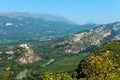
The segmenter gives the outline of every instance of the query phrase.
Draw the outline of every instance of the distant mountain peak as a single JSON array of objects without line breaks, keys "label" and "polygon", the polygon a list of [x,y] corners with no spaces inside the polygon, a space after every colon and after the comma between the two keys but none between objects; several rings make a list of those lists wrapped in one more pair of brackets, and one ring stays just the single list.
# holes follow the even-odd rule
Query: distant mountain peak
[{"label": "distant mountain peak", "polygon": [[92,22],[88,22],[83,25],[85,25],[89,24],[90,25],[96,25],[96,23]]},{"label": "distant mountain peak", "polygon": [[7,12],[9,13],[0,13],[0,16],[4,16],[12,18],[25,17],[30,17],[35,18],[39,19],[37,18],[42,19],[46,21],[53,21],[60,22],[58,21],[65,22],[72,24],[77,24],[61,16],[48,14],[44,13],[35,13],[21,12],[9,12],[11,13]]}]

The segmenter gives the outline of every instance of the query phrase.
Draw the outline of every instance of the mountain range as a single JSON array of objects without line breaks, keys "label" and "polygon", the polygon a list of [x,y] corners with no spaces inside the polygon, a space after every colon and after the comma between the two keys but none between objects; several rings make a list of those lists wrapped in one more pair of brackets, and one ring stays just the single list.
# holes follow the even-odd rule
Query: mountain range
[{"label": "mountain range", "polygon": [[[28,62],[25,63],[29,63],[29,59],[28,58],[30,57],[25,57],[26,54],[25,53],[29,54],[29,53],[35,57],[39,56],[39,58],[36,60],[42,59],[48,60],[51,59],[55,58],[56,59],[63,56],[68,55],[68,56],[72,54],[84,53],[89,52],[99,47],[104,43],[107,41],[112,40],[119,40],[120,38],[120,22],[116,22],[114,23],[113,23],[101,25],[95,28],[89,29],[91,30],[86,30],[79,33],[73,34],[69,36],[64,37],[59,39],[60,38],[50,41],[33,41],[35,40],[27,41],[14,41],[16,40],[9,42],[11,41],[6,41],[6,44],[1,43],[3,44],[1,45],[1,51],[2,53],[6,53],[6,51],[14,51],[17,53],[20,53],[21,50],[22,52],[22,53],[18,55],[18,57],[14,60],[20,59],[20,57]],[[30,45],[29,48],[30,46],[30,51],[26,51],[26,49],[24,52],[24,49],[19,48],[19,44],[20,45],[23,44]],[[9,54],[8,58],[10,57],[14,57],[12,55],[10,56]],[[32,58],[33,62],[37,61],[33,59]],[[19,63],[23,63],[25,62],[21,62]],[[6,48],[6,49],[3,48],[7,47]],[[2,45],[3,45],[4,45],[3,47]],[[7,45],[6,47],[5,45]],[[17,52],[15,51],[19,51]],[[18,54],[14,54],[16,55]],[[16,48],[17,46],[17,49]],[[35,54],[37,55],[34,55]]]},{"label": "mountain range", "polygon": [[119,40],[120,38],[120,22],[114,22],[114,23],[99,25],[98,27],[88,30],[83,31],[79,33],[74,34],[66,37],[64,37],[55,41],[54,45],[55,43],[55,46],[53,47],[60,49],[58,50],[62,50],[64,52],[62,53],[67,53],[67,54],[71,53],[76,54],[80,52],[87,51],[89,52],[90,51],[98,47],[105,42],[111,40]]},{"label": "mountain range", "polygon": [[[49,15],[47,14],[20,13],[0,13],[0,35],[0,39],[3,40],[14,40],[13,43],[14,45],[16,41],[19,47],[20,44],[25,44],[27,43],[31,45],[31,49],[38,55],[43,58],[47,58],[49,59],[55,57],[61,56],[63,55],[76,54],[85,52],[89,52],[96,48],[97,48],[105,42],[111,40],[119,40],[120,38],[120,22],[116,22],[108,24],[98,25],[97,27],[97,25],[93,23],[89,23],[84,25],[79,25],[72,22],[62,17]],[[51,41],[46,41],[46,40],[50,40]],[[27,41],[24,40],[29,40]],[[17,41],[18,39],[18,43]],[[54,40],[51,40],[52,39]],[[44,42],[41,42],[42,41]]]},{"label": "mountain range", "polygon": [[[32,79],[33,80],[41,80],[41,76],[43,76],[43,72],[51,70],[58,73],[58,71],[62,72],[66,72],[66,71],[70,73],[74,71],[76,64],[79,67],[75,70],[78,74],[77,78],[84,78],[98,75],[95,70],[97,70],[101,73],[100,75],[106,76],[106,74],[110,73],[115,70],[119,70],[120,67],[118,66],[120,61],[119,60],[119,49],[120,51],[119,47],[120,41],[116,41],[117,40],[120,40],[120,22],[115,22],[107,24],[98,25],[93,23],[88,23],[84,25],[80,25],[73,22],[64,18],[65,17],[51,15],[47,14],[25,13],[0,13],[0,71],[1,71],[0,75],[0,79],[4,80],[12,79],[10,80],[26,78],[24,80]],[[111,71],[109,72],[105,67],[105,70],[103,70],[104,66],[106,66],[106,64],[110,66],[106,67]],[[115,41],[108,41],[110,40],[116,40]],[[94,64],[98,64],[100,66],[98,66]],[[119,71],[115,71],[119,73],[120,73]],[[107,73],[104,71],[108,71]],[[23,74],[25,75],[20,75]]]},{"label": "mountain range", "polygon": [[46,14],[29,13],[21,13],[17,12],[19,13],[0,13],[0,40],[37,40],[44,41],[58,38],[73,34],[80,31],[92,28],[97,26],[97,24],[91,24],[79,25],[63,17],[54,15]]}]

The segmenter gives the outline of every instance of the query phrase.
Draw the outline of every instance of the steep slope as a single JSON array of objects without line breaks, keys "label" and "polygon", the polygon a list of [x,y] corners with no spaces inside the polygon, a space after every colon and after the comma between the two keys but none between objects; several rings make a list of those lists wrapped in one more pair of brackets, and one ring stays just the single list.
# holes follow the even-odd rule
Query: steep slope
[{"label": "steep slope", "polygon": [[14,61],[19,64],[30,64],[38,61],[42,59],[41,58],[35,54],[33,50],[32,49],[29,44],[21,44],[18,46],[19,45],[14,46],[10,47],[12,46],[7,46],[7,49],[3,50],[5,49],[1,47],[1,49],[2,49],[0,53],[1,53],[0,56],[0,61],[8,60],[12,62],[13,61]]},{"label": "steep slope", "polygon": [[89,51],[94,49],[101,45],[103,43],[109,40],[119,40],[120,38],[120,22],[116,22],[114,23],[108,24],[97,26],[99,27],[95,28],[85,31],[78,33],[75,34],[67,37],[62,38],[56,41],[54,47],[60,50],[64,53],[74,53],[74,54],[84,51]]},{"label": "steep slope", "polygon": [[[104,45],[97,49],[93,51],[85,58],[81,61],[76,71],[77,71],[79,75],[78,74],[78,78],[85,77],[93,77],[98,76],[103,77],[103,78],[108,80],[111,78],[115,78],[113,79],[118,80],[120,79],[120,41],[108,41],[110,42],[106,42]],[[108,77],[109,79],[107,79]]]},{"label": "steep slope", "polygon": [[[82,25],[79,25],[73,22],[68,20],[63,17],[57,16],[46,14],[27,13],[0,13],[0,40],[28,40],[32,39],[33,40],[39,40],[43,41],[47,40],[56,39],[56,38],[66,36],[77,32],[82,30],[86,30],[85,29],[83,24],[83,28]],[[90,25],[90,26],[95,27],[95,25]],[[89,27],[89,25],[87,25],[88,27]],[[78,28],[77,30],[75,29]],[[92,27],[89,28],[90,29]]]},{"label": "steep slope", "polygon": [[40,57],[36,55],[33,51],[28,45],[29,44],[21,44],[20,46],[23,50],[23,54],[16,60],[21,64],[26,64],[36,62],[40,60]]}]

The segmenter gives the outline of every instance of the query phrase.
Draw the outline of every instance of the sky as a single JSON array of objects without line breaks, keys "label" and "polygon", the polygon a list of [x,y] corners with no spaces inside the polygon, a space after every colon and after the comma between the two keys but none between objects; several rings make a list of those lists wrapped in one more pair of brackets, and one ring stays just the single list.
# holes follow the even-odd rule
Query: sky
[{"label": "sky", "polygon": [[117,21],[120,21],[120,0],[0,0],[0,12],[23,12],[38,13],[42,13],[56,15],[62,16],[68,19],[77,23],[82,24],[89,22],[92,22],[100,24],[109,23]]}]

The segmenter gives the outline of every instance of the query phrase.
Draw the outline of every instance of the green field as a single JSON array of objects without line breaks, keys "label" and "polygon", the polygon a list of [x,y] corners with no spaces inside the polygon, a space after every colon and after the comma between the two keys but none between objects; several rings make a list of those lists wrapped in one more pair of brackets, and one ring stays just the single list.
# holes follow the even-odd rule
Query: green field
[{"label": "green field", "polygon": [[26,75],[26,74],[28,70],[26,68],[25,70],[20,72],[16,77],[16,79],[21,79],[27,76]]},{"label": "green field", "polygon": [[[70,72],[74,71],[77,67],[79,63],[87,54],[88,53],[81,53],[81,54],[69,56],[64,57],[48,65],[49,66],[41,67],[41,68],[36,70],[35,72],[37,72],[37,75],[39,73],[43,74],[45,72],[49,72],[47,71],[55,73],[60,72]],[[35,70],[35,69],[34,68],[34,70]]]}]

